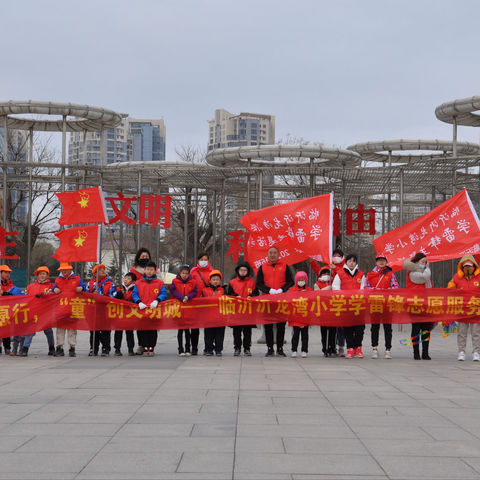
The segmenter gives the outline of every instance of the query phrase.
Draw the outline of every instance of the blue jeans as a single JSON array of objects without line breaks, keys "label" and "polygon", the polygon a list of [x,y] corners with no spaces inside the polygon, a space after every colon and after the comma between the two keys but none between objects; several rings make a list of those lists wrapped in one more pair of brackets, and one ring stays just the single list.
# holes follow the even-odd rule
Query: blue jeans
[{"label": "blue jeans", "polygon": [[[54,347],[55,343],[54,338],[53,331],[51,328],[49,329],[44,330],[44,334],[45,334],[47,338],[47,342],[49,347]],[[26,334],[23,346],[29,348],[35,335],[35,333],[27,335]]]}]

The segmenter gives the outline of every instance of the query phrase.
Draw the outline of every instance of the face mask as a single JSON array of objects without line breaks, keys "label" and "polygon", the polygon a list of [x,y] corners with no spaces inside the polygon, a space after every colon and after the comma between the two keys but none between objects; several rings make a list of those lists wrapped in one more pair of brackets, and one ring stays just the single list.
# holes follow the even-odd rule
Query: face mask
[{"label": "face mask", "polygon": [[324,275],[320,277],[319,276],[319,280],[326,283],[327,282],[329,282],[331,277],[329,276],[331,275]]},{"label": "face mask", "polygon": [[143,258],[138,260],[138,265],[143,268],[145,268],[147,264],[149,261],[149,259],[147,258]]},{"label": "face mask", "polygon": [[339,264],[343,261],[343,257],[339,257],[337,256],[332,258],[332,262],[335,264]]},{"label": "face mask", "polygon": [[202,260],[200,261],[199,262],[199,266],[202,268],[204,268],[208,266],[208,261]]},{"label": "face mask", "polygon": [[426,267],[426,265],[421,264],[419,265],[421,269],[425,269]]},{"label": "face mask", "polygon": [[303,288],[304,287],[306,282],[303,280],[299,280],[297,283],[298,286]]}]

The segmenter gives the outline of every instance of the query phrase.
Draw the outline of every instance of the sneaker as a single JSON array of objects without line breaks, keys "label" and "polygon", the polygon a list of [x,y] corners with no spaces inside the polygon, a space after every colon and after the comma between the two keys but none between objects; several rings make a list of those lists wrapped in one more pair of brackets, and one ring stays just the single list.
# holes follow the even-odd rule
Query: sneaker
[{"label": "sneaker", "polygon": [[185,351],[185,356],[191,356],[191,353],[187,351],[186,353]]},{"label": "sneaker", "polygon": [[27,347],[23,347],[20,353],[20,356],[24,357],[28,356],[28,352],[29,348]]},{"label": "sneaker", "polygon": [[364,356],[362,351],[362,347],[358,347],[355,349],[354,356],[357,358],[363,358]]},{"label": "sneaker", "polygon": [[277,350],[277,356],[281,356],[286,357],[286,355],[283,350],[283,348],[281,348]]},{"label": "sneaker", "polygon": [[196,349],[192,349],[191,355],[193,356],[197,356],[198,354],[198,350]]},{"label": "sneaker", "polygon": [[69,357],[76,357],[75,347],[71,346],[69,350]]},{"label": "sneaker", "polygon": [[236,348],[234,351],[234,356],[240,356],[241,352],[241,349]]},{"label": "sneaker", "polygon": [[345,358],[346,358],[350,359],[354,357],[355,351],[353,348],[348,348],[347,351],[346,357],[344,354]]},{"label": "sneaker", "polygon": [[136,355],[143,355],[147,351],[144,346],[140,346],[137,348]]},{"label": "sneaker", "polygon": [[213,356],[213,351],[205,351],[204,354],[206,356]]},{"label": "sneaker", "polygon": [[115,349],[114,357],[115,356],[123,356],[121,350],[119,349]]},{"label": "sneaker", "polygon": [[109,356],[109,351],[106,350],[102,350],[101,357],[105,357]]},{"label": "sneaker", "polygon": [[18,353],[13,351],[9,353],[9,356],[16,356],[17,354]]},{"label": "sneaker", "polygon": [[293,358],[297,357],[297,352],[296,351],[292,351],[291,356]]},{"label": "sneaker", "polygon": [[266,354],[264,355],[267,357],[274,356],[274,350],[272,349],[268,349]]},{"label": "sneaker", "polygon": [[154,356],[154,349],[155,348],[151,347],[148,350],[148,355],[150,356]]},{"label": "sneaker", "polygon": [[475,361],[480,361],[480,354],[478,352],[474,352],[473,355],[473,356],[472,360]]},{"label": "sneaker", "polygon": [[391,353],[390,350],[386,350],[384,354],[384,358],[387,359],[392,359]]},{"label": "sneaker", "polygon": [[180,354],[179,352],[179,356],[183,356],[182,357],[186,356],[185,352],[181,352]]},{"label": "sneaker", "polygon": [[134,350],[129,350],[128,352],[128,356],[135,356],[135,354]]},{"label": "sneaker", "polygon": [[57,356],[62,356],[62,358],[65,354],[64,355],[64,350],[62,346],[57,346],[56,350]]},{"label": "sneaker", "polygon": [[49,348],[48,355],[51,356],[56,356],[55,348],[54,346],[50,346]]},{"label": "sneaker", "polygon": [[306,352],[302,352],[301,355],[302,358],[306,358],[308,355],[308,353]]},{"label": "sneaker", "polygon": [[244,355],[246,356],[250,356],[248,357],[252,356],[252,354],[250,350],[249,349],[245,349],[247,350],[244,350]]},{"label": "sneaker", "polygon": [[379,355],[378,353],[378,349],[376,348],[374,348],[372,352],[371,358],[374,359],[378,359]]},{"label": "sneaker", "polygon": [[345,351],[344,347],[339,347],[338,352],[338,356],[341,357],[345,357]]},{"label": "sneaker", "polygon": [[215,352],[215,355],[219,357],[223,356],[222,355],[222,352]]}]

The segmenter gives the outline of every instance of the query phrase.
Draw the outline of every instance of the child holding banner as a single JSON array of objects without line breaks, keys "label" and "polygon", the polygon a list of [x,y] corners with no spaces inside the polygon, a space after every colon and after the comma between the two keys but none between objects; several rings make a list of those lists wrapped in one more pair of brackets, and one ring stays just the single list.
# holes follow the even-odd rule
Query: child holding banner
[{"label": "child holding banner", "polygon": [[[5,264],[0,266],[1,288],[1,296],[14,295],[21,295],[23,292],[17,287],[13,283],[10,277],[12,271],[9,266]],[[5,350],[6,355],[10,354],[11,350],[11,337],[7,337],[2,339],[3,346]],[[1,346],[0,348],[0,354],[1,352]]]},{"label": "child holding banner", "polygon": [[[308,356],[308,342],[309,338],[308,325],[304,325],[293,321],[288,324],[293,327],[292,344],[292,351],[291,355],[294,359],[297,355],[297,351],[300,334],[301,336],[301,356],[304,358]],[[308,278],[307,272],[299,271],[295,276],[295,285],[290,288],[288,292],[301,292],[312,291],[312,289],[307,286]]]},{"label": "child holding banner", "polygon": [[[431,273],[426,255],[422,252],[418,252],[410,259],[405,260],[402,267],[407,271],[406,282],[406,289],[412,289],[423,290],[427,288],[432,288]],[[411,336],[413,345],[414,360],[431,360],[429,353],[429,349],[430,333],[435,323],[429,322],[417,322],[412,324]],[[422,353],[420,357],[420,343],[422,343]]]},{"label": "child holding banner", "polygon": [[[346,255],[344,268],[338,272],[333,281],[332,286],[332,290],[360,290],[364,288],[365,284],[365,277],[363,272],[358,267],[358,260],[355,254]],[[365,326],[364,324],[342,328],[344,329],[347,346],[347,353],[346,358],[363,358],[362,345]]]},{"label": "child holding banner", "polygon": [[[225,326],[221,327],[212,327],[204,329],[204,338],[205,346],[204,355],[208,356],[212,356],[214,351],[216,356],[222,356],[225,331]],[[218,270],[212,270],[209,275],[209,283],[202,291],[202,297],[220,296],[225,295],[225,288],[221,285],[222,273]]]},{"label": "child holding banner", "polygon": [[[320,326],[321,333],[322,351],[325,357],[337,357],[336,346],[337,327]],[[318,279],[314,286],[314,290],[332,290],[332,277],[330,268],[322,268],[319,273]]]},{"label": "child holding banner", "polygon": [[[448,284],[448,288],[456,288],[474,290],[480,289],[480,268],[475,258],[471,255],[464,255],[459,262],[457,272]],[[463,361],[467,358],[465,354],[469,327],[471,331],[473,354],[473,361],[480,361],[480,324],[474,323],[458,322],[458,333],[457,337],[458,353],[457,361]]]},{"label": "child holding banner", "polygon": [[[124,275],[124,279],[122,285],[116,288],[114,295],[115,298],[122,299],[126,301],[133,302],[132,295],[137,277],[134,273],[129,272]],[[123,334],[123,330],[116,330],[114,336],[114,342],[115,356],[122,356],[121,349],[122,340]],[[134,337],[133,330],[127,330],[125,333],[128,351],[128,356],[134,356]]]}]

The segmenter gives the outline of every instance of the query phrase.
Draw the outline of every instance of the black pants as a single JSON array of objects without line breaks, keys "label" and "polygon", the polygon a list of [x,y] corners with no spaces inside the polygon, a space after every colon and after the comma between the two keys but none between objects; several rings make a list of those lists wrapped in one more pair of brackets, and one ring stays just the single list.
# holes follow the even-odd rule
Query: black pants
[{"label": "black pants", "polygon": [[330,327],[320,326],[321,332],[322,349],[323,353],[336,353],[336,341],[337,327]]},{"label": "black pants", "polygon": [[[286,322],[276,323],[276,340],[277,350],[283,350],[285,331]],[[273,333],[273,324],[265,324],[265,333],[266,343],[269,350],[273,349],[274,344]]]},{"label": "black pants", "polygon": [[[134,347],[134,336],[133,331],[129,330],[131,331],[125,331],[126,340],[127,344],[128,351],[133,351]],[[121,331],[115,331],[114,336],[114,346],[115,350],[120,350],[121,348],[123,333],[123,331],[119,330]]]},{"label": "black pants", "polygon": [[140,346],[147,348],[154,348],[156,345],[158,337],[158,332],[155,330],[140,330],[137,333],[139,347]]},{"label": "black pants", "polygon": [[198,347],[200,330],[198,329],[190,329],[190,336],[192,353],[197,353],[198,351]]},{"label": "black pants", "polygon": [[365,325],[358,325],[356,326],[348,327],[344,327],[344,331],[347,345],[347,348],[357,348],[362,346]]},{"label": "black pants", "polygon": [[[190,352],[191,340],[191,333],[189,329],[181,329],[177,331],[178,351],[179,353]],[[184,349],[183,342],[183,336],[185,336],[185,347]]]},{"label": "black pants", "polygon": [[251,346],[252,326],[250,325],[242,325],[238,326],[234,326],[233,328],[234,350],[241,350],[242,344],[242,332],[243,334],[243,345],[244,351],[250,350]]},{"label": "black pants", "polygon": [[6,337],[2,339],[3,346],[5,351],[10,351],[11,349],[11,337]]},{"label": "black pants", "polygon": [[297,351],[299,340],[301,334],[301,352],[308,352],[308,343],[309,337],[308,326],[301,327],[297,326],[293,326],[292,345],[292,351],[295,352]]},{"label": "black pants", "polygon": [[[416,349],[418,352],[420,343],[422,343],[422,348],[428,352],[428,345],[429,341],[430,333],[433,327],[433,323],[429,322],[423,322],[421,323],[413,323],[411,331],[412,342],[414,343],[413,348],[414,352]],[[428,330],[428,333],[422,333],[421,339],[415,337],[419,335],[420,331],[424,332]]]},{"label": "black pants", "polygon": [[221,353],[223,349],[224,338],[225,332],[225,327],[214,327],[210,328],[204,328],[205,352],[211,352],[215,351],[217,353]]},{"label": "black pants", "polygon": [[[392,346],[392,324],[383,324],[385,341],[385,350],[391,350]],[[371,324],[371,341],[372,347],[378,347],[379,341],[379,336],[380,324]]]},{"label": "black pants", "polygon": [[90,331],[90,348],[97,354],[99,350],[100,342],[102,345],[102,350],[106,352],[110,352],[111,346],[110,339],[111,341],[110,331]]}]

